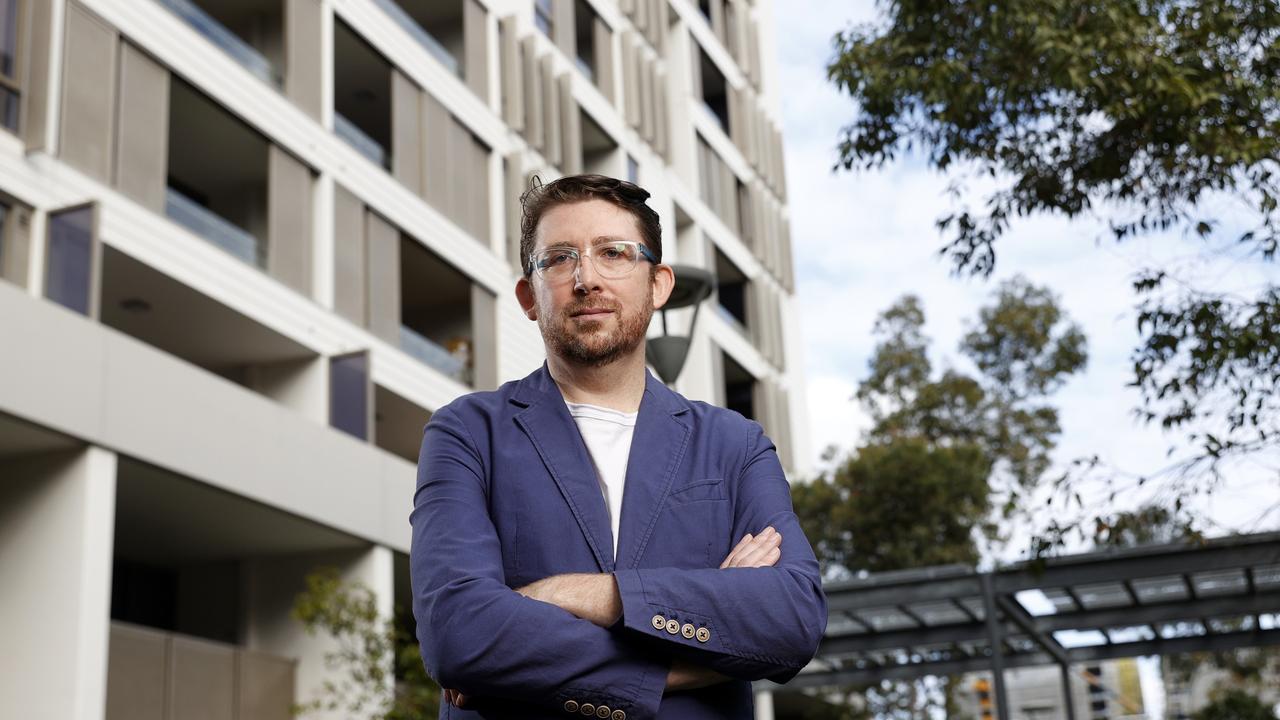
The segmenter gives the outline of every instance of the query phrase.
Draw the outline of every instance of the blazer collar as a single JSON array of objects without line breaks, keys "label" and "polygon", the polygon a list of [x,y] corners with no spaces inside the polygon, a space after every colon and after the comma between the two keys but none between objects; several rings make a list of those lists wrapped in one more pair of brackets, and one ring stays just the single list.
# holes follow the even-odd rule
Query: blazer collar
[{"label": "blazer collar", "polygon": [[[528,436],[574,516],[602,572],[635,567],[643,553],[676,474],[687,452],[691,429],[687,421],[688,402],[648,373],[629,455],[618,538],[613,538],[608,512],[592,460],[561,393],[545,365],[519,382],[510,401],[524,408],[515,414],[516,422]],[[615,541],[619,545],[615,564],[613,548]]]}]

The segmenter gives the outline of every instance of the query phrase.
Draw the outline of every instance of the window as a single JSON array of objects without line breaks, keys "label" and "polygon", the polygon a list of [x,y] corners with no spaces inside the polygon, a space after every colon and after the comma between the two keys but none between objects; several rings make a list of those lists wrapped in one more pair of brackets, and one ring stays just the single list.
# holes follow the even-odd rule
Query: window
[{"label": "window", "polygon": [[534,5],[534,15],[535,23],[540,30],[548,37],[553,37],[554,19],[552,4],[553,0],[535,0]]},{"label": "window", "polygon": [[19,0],[0,0],[0,125],[11,131],[17,131],[19,118],[19,93],[18,46]]},{"label": "window", "polygon": [[738,209],[737,226],[741,240],[749,247],[755,247],[755,231],[752,219],[750,194],[746,185],[740,180],[736,180],[737,190]]},{"label": "window", "polygon": [[727,134],[730,130],[728,107],[727,85],[724,75],[705,52],[699,47],[698,53],[701,96],[704,104]]},{"label": "window", "polygon": [[48,240],[45,294],[47,298],[83,315],[91,315],[91,303],[94,245],[94,210],[92,206],[82,206],[49,214],[48,226]]},{"label": "window", "polygon": [[590,5],[583,0],[575,0],[575,39],[576,65],[593,83],[597,81],[597,71],[608,71],[604,68],[596,68],[595,25],[598,21],[596,14]]},{"label": "window", "polygon": [[9,207],[0,201],[0,277],[7,277],[7,271],[5,253],[5,246],[7,229],[7,222],[9,214]]},{"label": "window", "polygon": [[627,155],[626,159],[627,165],[627,180],[633,183],[638,183],[639,171],[637,161],[632,156]]},{"label": "window", "polygon": [[724,382],[724,399],[726,408],[737,412],[749,419],[755,419],[755,405],[754,400],[756,381],[754,377],[728,354],[721,352]]},{"label": "window", "polygon": [[368,360],[365,352],[330,358],[330,425],[361,440],[367,440],[369,432],[369,405]]}]

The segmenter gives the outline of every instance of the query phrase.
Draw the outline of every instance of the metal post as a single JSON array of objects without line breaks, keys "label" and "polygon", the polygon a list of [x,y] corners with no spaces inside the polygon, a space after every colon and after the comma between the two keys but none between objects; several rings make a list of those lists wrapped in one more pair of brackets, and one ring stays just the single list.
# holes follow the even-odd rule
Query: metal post
[{"label": "metal post", "polygon": [[1060,663],[1061,679],[1064,701],[1064,707],[1066,720],[1075,720],[1075,715],[1072,690],[1070,680],[1070,669],[1068,664]]},{"label": "metal post", "polygon": [[994,595],[991,573],[982,573],[981,580],[987,630],[991,651],[991,663],[998,720],[1010,720],[1004,677],[1003,644],[1003,634],[1001,625],[997,617],[997,607]]}]

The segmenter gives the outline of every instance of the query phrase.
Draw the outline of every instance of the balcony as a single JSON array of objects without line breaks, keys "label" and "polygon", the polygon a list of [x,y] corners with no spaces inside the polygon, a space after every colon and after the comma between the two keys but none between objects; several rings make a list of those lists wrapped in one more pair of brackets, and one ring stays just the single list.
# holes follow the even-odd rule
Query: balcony
[{"label": "balcony", "polygon": [[465,36],[463,29],[463,6],[461,2],[416,2],[410,4],[411,9],[406,9],[398,0],[374,0],[375,4],[421,45],[424,49],[456,76],[463,77],[463,68],[457,57],[464,56]]},{"label": "balcony", "polygon": [[277,88],[283,87],[281,54],[283,47],[283,15],[280,3],[243,0],[157,0],[163,5],[256,76]]},{"label": "balcony", "polygon": [[474,385],[476,333],[473,326],[472,281],[407,235],[401,239],[400,270],[401,310],[400,345],[402,350],[445,375],[465,385]]},{"label": "balcony", "polygon": [[337,679],[325,668],[324,643],[308,637],[289,611],[307,573],[322,565],[342,566],[365,550],[366,542],[287,511],[121,455],[117,471],[111,586],[111,630],[108,651],[106,719],[122,720],[146,717],[289,717],[291,705],[312,698],[321,679]]},{"label": "balcony", "polygon": [[172,219],[206,240],[254,266],[265,269],[268,203],[268,162],[269,144],[265,138],[188,84],[174,76],[170,80],[169,137],[165,212]]},{"label": "balcony", "polygon": [[359,152],[380,167],[390,169],[393,161],[392,126],[392,64],[347,25],[339,20],[334,22],[334,132]]},{"label": "balcony", "polygon": [[102,247],[100,318],[102,323],[247,390],[314,417],[319,417],[323,392],[321,358],[310,349],[201,292],[110,246]]}]

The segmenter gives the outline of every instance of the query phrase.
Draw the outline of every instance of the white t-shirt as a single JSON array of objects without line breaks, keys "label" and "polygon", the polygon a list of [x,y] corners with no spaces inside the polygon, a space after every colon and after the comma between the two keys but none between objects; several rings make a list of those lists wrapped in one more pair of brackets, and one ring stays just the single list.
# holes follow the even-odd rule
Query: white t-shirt
[{"label": "white t-shirt", "polygon": [[584,440],[594,465],[599,483],[609,511],[614,541],[614,556],[616,561],[621,509],[629,454],[638,412],[628,413],[593,405],[565,402]]}]

